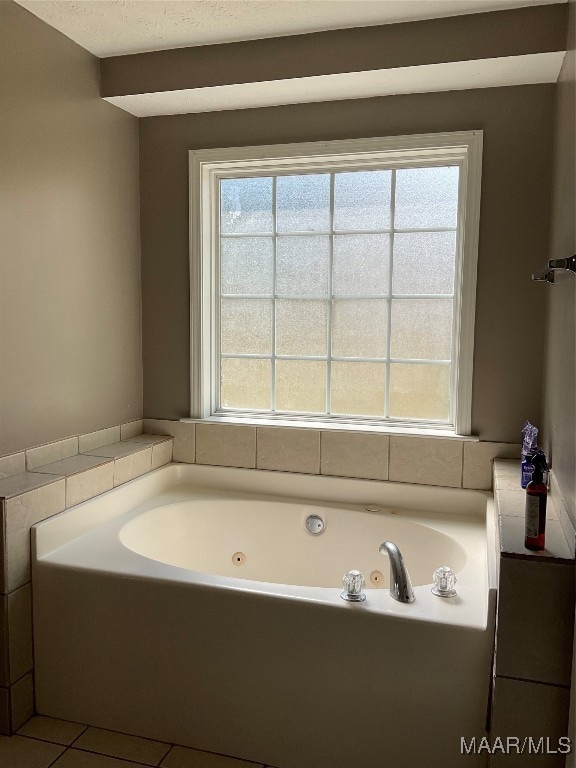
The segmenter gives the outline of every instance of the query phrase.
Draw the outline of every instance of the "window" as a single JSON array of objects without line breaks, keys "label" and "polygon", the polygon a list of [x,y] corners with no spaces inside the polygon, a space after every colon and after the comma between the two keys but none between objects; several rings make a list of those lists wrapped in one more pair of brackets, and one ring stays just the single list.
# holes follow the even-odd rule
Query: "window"
[{"label": "window", "polygon": [[194,418],[239,417],[420,426],[469,433],[481,141],[481,132],[191,152],[192,380]]}]

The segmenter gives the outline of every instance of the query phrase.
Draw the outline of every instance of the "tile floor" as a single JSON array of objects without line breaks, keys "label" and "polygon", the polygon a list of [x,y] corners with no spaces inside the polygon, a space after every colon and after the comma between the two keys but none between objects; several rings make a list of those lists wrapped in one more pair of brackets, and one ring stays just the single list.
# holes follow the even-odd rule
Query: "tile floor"
[{"label": "tile floor", "polygon": [[262,764],[132,736],[75,723],[39,716],[35,716],[12,737],[0,736],[0,767],[5,768],[138,768],[154,766],[164,768],[273,768]]}]

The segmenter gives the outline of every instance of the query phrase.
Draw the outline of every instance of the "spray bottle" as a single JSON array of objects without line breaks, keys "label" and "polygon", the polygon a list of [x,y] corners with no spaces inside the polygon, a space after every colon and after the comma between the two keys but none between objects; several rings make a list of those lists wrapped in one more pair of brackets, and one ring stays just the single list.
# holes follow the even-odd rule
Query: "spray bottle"
[{"label": "spray bottle", "polygon": [[544,452],[538,451],[532,458],[532,464],[533,468],[532,479],[528,484],[526,490],[525,521],[525,547],[532,550],[541,550],[545,548],[545,533],[547,497],[548,489],[544,479],[548,468]]},{"label": "spray bottle", "polygon": [[522,445],[521,480],[521,487],[525,489],[531,480],[533,468],[532,459],[537,451],[537,444],[538,428],[526,421],[522,429],[523,440]]}]

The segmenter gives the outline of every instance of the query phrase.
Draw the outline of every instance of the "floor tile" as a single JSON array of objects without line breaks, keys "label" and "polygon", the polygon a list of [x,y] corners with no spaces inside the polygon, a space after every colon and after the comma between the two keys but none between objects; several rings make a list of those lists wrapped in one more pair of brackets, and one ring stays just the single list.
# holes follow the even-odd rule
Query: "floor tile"
[{"label": "floor tile", "polygon": [[262,764],[242,760],[197,750],[174,746],[170,752],[161,764],[162,768],[262,768]]},{"label": "floor tile", "polygon": [[35,716],[24,725],[18,732],[19,735],[27,736],[58,744],[69,745],[87,728],[84,725],[43,716]]},{"label": "floor tile", "polygon": [[[74,749],[68,749],[54,764],[53,768],[142,768],[142,764],[133,762]],[[24,768],[21,765],[16,768]]]},{"label": "floor tile", "polygon": [[74,744],[75,748],[96,752],[101,754],[134,761],[152,766],[158,766],[169,750],[170,745],[159,742],[106,730],[89,727]]},{"label": "floor tile", "polygon": [[64,747],[19,736],[5,737],[0,735],[0,765],[4,768],[47,768],[64,751]]}]

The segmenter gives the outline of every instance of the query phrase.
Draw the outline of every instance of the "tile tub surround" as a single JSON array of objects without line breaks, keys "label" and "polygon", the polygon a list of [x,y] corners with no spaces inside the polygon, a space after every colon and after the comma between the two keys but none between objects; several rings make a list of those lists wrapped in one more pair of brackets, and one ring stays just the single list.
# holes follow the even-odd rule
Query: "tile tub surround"
[{"label": "tile tub surround", "polygon": [[262,764],[147,739],[37,715],[24,724],[14,737],[0,737],[0,764],[4,768],[111,768],[140,768],[144,766],[158,766],[162,768],[274,768]]},{"label": "tile tub surround", "polygon": [[[533,552],[524,548],[524,512],[525,490],[520,487],[520,461],[494,461],[494,497],[499,519],[500,545],[497,627],[494,673],[492,734],[558,738],[567,735],[571,675],[575,584],[574,534],[568,539],[558,517],[558,511],[549,500],[546,530],[546,549],[541,552]],[[523,759],[506,755],[507,760],[493,761],[494,765],[521,765]],[[538,765],[564,765],[562,756],[551,756]]]},{"label": "tile tub surround", "polygon": [[11,733],[33,714],[33,677],[32,630],[30,604],[29,532],[31,525],[171,461],[173,438],[141,435],[142,419],[67,439],[0,458],[0,501],[2,538],[0,544],[0,733]]},{"label": "tile tub surround", "polygon": [[114,462],[106,458],[79,454],[68,458],[38,467],[34,472],[66,477],[66,507],[73,506],[106,491],[111,489],[114,484]]},{"label": "tile tub surround", "polygon": [[179,462],[266,469],[357,478],[468,488],[476,490],[492,490],[492,462],[496,457],[517,458],[520,454],[520,445],[434,436],[419,437],[384,433],[372,430],[345,430],[290,426],[264,426],[195,421],[174,421],[162,419],[144,419],[145,433],[172,436],[174,440],[173,460]]}]

